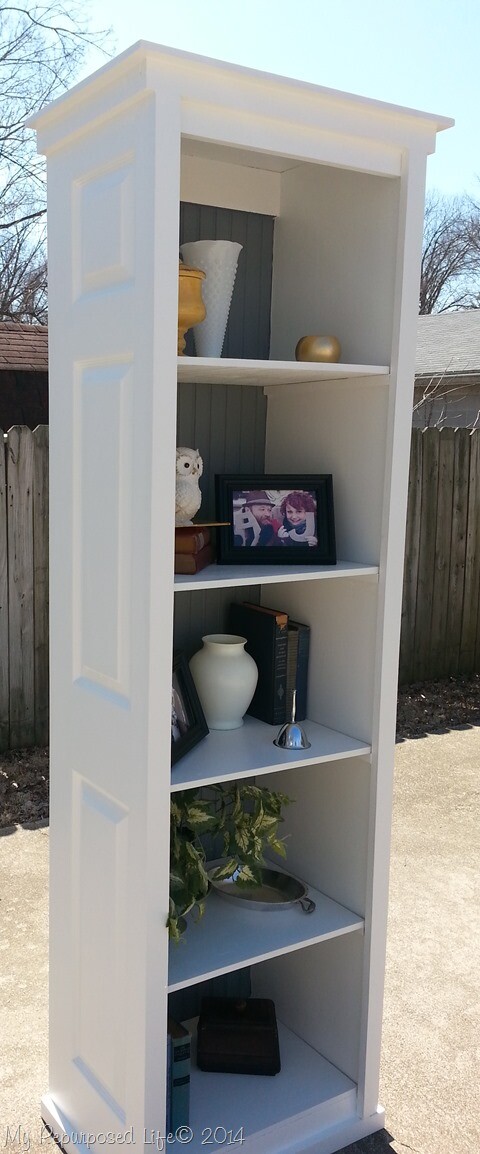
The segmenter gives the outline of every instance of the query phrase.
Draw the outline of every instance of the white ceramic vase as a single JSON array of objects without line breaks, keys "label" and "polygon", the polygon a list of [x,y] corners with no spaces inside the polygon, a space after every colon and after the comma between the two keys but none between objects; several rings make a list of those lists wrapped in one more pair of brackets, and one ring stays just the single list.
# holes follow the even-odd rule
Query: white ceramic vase
[{"label": "white ceramic vase", "polygon": [[239,728],[243,725],[243,717],[254,695],[258,677],[258,670],[255,662],[251,656],[245,652],[246,639],[240,636],[227,634],[214,634],[203,637],[203,647],[191,659],[189,665],[209,728],[215,730],[227,730]]},{"label": "white ceramic vase", "polygon": [[204,271],[207,277],[202,284],[202,295],[206,310],[205,320],[193,327],[194,337],[197,356],[208,357],[221,357],[236,273],[239,255],[243,246],[237,242],[222,240],[200,240],[181,244],[180,251],[186,264]]}]

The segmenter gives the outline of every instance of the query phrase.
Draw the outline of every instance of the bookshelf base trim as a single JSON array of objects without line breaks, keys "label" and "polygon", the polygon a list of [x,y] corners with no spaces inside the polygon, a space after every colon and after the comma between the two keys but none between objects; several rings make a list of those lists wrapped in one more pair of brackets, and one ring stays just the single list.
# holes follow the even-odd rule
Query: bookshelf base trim
[{"label": "bookshelf base trim", "polygon": [[268,1077],[205,1073],[196,1067],[195,1059],[196,1037],[196,1018],[186,1023],[192,1035],[192,1062],[190,1092],[190,1127],[194,1135],[188,1149],[194,1154],[201,1154],[205,1130],[223,1127],[234,1134],[242,1133],[243,1141],[238,1147],[245,1154],[298,1154],[309,1151],[313,1154],[332,1154],[343,1146],[382,1127],[384,1123],[383,1111],[379,1111],[371,1118],[359,1119],[357,1111],[357,1087],[355,1083],[278,1020],[278,1025],[282,1070],[274,1077]]},{"label": "bookshelf base trim", "polygon": [[[370,1117],[360,1118],[356,1115],[354,1103],[357,1092],[353,1089],[340,1096],[331,1098],[328,1103],[328,1114],[333,1110],[334,1117],[343,1096],[342,1113],[345,1108],[348,1112],[345,1117],[331,1125],[326,1122],[327,1111],[323,1111],[325,1123],[321,1128],[318,1124],[315,1131],[304,1128],[306,1119],[304,1114],[292,1117],[284,1127],[274,1126],[269,1142],[265,1131],[250,1135],[237,1149],[245,1154],[331,1154],[384,1128],[385,1124],[385,1112],[381,1106]],[[43,1123],[58,1139],[63,1138],[64,1145],[58,1142],[59,1148],[67,1154],[74,1149],[80,1154],[91,1154],[91,1149],[84,1143],[77,1140],[77,1131],[58,1107],[51,1095],[45,1095],[41,1102],[41,1115]],[[189,1143],[188,1148],[191,1154],[201,1154],[203,1150],[201,1131],[196,1130],[199,1140]],[[137,1150],[144,1148],[143,1140],[129,1147]],[[291,1133],[289,1138],[286,1132],[287,1126]],[[231,1150],[236,1148],[233,1144]]]}]

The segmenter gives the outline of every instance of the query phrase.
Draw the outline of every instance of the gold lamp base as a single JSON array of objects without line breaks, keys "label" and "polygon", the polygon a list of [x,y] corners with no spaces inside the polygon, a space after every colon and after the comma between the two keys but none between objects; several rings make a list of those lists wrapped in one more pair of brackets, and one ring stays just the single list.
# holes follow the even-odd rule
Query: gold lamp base
[{"label": "gold lamp base", "polygon": [[183,355],[185,348],[185,334],[192,326],[202,322],[206,315],[206,310],[202,295],[201,285],[206,276],[202,270],[189,267],[179,261],[179,293],[178,316],[178,342],[177,349],[178,355]]}]

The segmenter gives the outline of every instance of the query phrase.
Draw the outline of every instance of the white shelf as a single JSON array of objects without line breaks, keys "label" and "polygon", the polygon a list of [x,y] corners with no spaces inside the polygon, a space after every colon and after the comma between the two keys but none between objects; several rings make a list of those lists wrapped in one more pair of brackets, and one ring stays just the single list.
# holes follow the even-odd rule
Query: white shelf
[{"label": "white shelf", "polygon": [[281,750],[273,744],[280,726],[271,726],[246,714],[243,726],[235,730],[225,731],[212,731],[171,769],[171,792],[188,788],[205,786],[221,781],[227,781],[300,767],[305,767],[346,758],[371,756],[371,746],[353,737],[308,720],[301,723],[312,745],[310,749],[293,751]]},{"label": "white shelf", "polygon": [[220,565],[215,563],[206,567],[198,573],[192,575],[174,574],[174,590],[178,592],[225,587],[234,587],[281,583],[291,581],[302,581],[337,578],[349,578],[378,577],[378,566],[345,561],[340,561],[335,565],[242,565]]},{"label": "white shelf", "polygon": [[168,988],[169,992],[287,953],[364,928],[363,918],[334,901],[312,887],[308,887],[308,895],[316,904],[315,912],[306,914],[298,903],[286,909],[273,909],[267,912],[244,909],[211,891],[207,897],[204,915],[196,922],[190,918],[185,941],[169,945],[169,967]]},{"label": "white shelf", "polygon": [[367,365],[264,360],[189,357],[183,356],[177,358],[178,383],[237,384],[263,387],[307,382],[320,383],[333,380],[349,379],[357,377],[384,377],[389,375],[389,366],[379,365]]},{"label": "white shelf", "polygon": [[306,1144],[309,1137],[312,1142],[333,1125],[340,1126],[356,1122],[356,1085],[351,1080],[279,1021],[278,1025],[281,1071],[274,1077],[208,1073],[198,1069],[195,1062],[196,1040],[196,1019],[186,1022],[192,1033],[192,1061],[190,1091],[190,1124],[194,1136],[187,1149],[195,1154],[205,1150],[204,1141],[209,1129],[221,1128],[242,1134],[244,1144],[217,1146],[223,1150],[242,1151],[246,1154],[274,1154],[284,1149],[292,1132]]}]

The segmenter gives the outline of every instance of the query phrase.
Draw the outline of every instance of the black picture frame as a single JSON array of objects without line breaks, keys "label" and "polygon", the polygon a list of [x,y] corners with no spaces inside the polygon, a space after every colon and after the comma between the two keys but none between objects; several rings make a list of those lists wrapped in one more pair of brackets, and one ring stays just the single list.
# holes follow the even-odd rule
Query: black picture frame
[{"label": "black picture frame", "polygon": [[209,733],[208,727],[188,663],[184,651],[179,651],[174,654],[172,670],[172,713],[171,736],[171,764],[174,765]]},{"label": "black picture frame", "polygon": [[[228,526],[217,528],[217,561],[222,564],[318,564],[336,565],[336,554],[332,474],[216,474],[215,479],[217,521],[229,521]],[[252,497],[261,494],[267,498],[266,503],[274,514],[270,521],[274,534],[269,531],[268,516],[265,525],[260,525],[251,511],[253,507],[259,516],[260,500],[255,506]],[[292,495],[292,501],[299,509],[295,509],[288,502],[288,495]],[[289,522],[286,512],[285,501],[291,517],[296,519]],[[301,523],[297,519],[300,514],[303,518]],[[242,495],[246,498],[242,508]],[[276,498],[280,493],[281,501]]]}]

